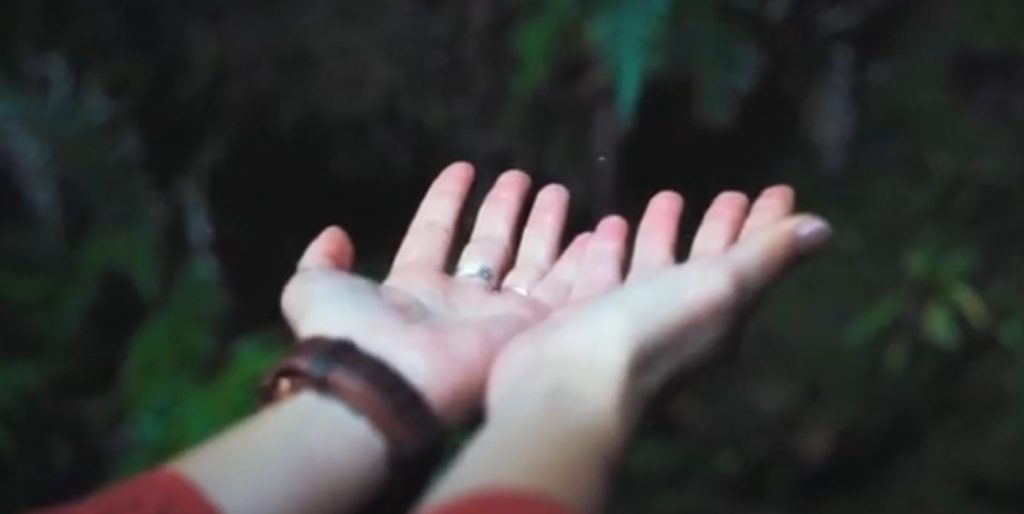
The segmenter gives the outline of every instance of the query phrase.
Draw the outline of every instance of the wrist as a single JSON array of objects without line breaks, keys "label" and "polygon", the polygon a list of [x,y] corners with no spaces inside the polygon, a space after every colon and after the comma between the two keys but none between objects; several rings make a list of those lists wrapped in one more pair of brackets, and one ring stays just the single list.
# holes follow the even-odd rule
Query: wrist
[{"label": "wrist", "polygon": [[584,430],[604,433],[607,438],[623,438],[630,427],[639,403],[634,385],[632,357],[623,346],[589,350],[582,354],[583,349],[556,341],[547,344],[543,341],[513,341],[492,372],[488,387],[486,410],[488,423],[516,424],[522,420],[526,423],[544,420],[545,425],[552,423],[564,424],[566,430]]},{"label": "wrist", "polygon": [[469,410],[479,405],[481,386],[452,379],[451,371],[446,366],[454,366],[450,362],[438,358],[436,341],[431,340],[429,335],[416,330],[396,330],[383,337],[375,337],[372,344],[357,343],[364,352],[375,357],[389,366],[421,395],[437,416],[450,426],[455,426],[462,422]]},{"label": "wrist", "polygon": [[433,368],[435,360],[429,355],[430,343],[425,336],[407,328],[391,324],[379,324],[374,327],[373,333],[354,333],[327,325],[321,324],[319,329],[296,331],[299,344],[311,339],[319,338],[351,340],[359,350],[384,364],[400,377],[426,401],[436,415],[451,425],[459,416],[454,394],[444,387],[444,382],[438,379],[438,372]]},{"label": "wrist", "polygon": [[440,503],[481,490],[510,490],[545,498],[578,512],[596,512],[601,504],[608,475],[620,455],[628,430],[623,417],[607,402],[580,401],[580,391],[573,386],[543,380],[544,387],[529,386],[518,402],[489,402],[486,420],[483,426],[425,500],[427,505]]},{"label": "wrist", "polygon": [[482,437],[490,437],[499,440],[520,440],[523,447],[547,448],[563,456],[575,451],[595,458],[593,464],[606,464],[611,462],[620,452],[630,432],[632,419],[618,406],[612,407],[604,403],[600,405],[581,400],[575,391],[548,389],[544,401],[524,401],[521,406],[489,409],[482,430]]}]

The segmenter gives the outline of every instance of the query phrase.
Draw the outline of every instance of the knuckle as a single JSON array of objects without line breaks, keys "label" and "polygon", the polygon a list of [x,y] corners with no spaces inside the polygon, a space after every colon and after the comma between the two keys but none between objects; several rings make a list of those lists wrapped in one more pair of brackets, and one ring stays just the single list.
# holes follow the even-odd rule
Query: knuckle
[{"label": "knuckle", "polygon": [[451,239],[454,234],[454,228],[451,224],[438,220],[426,220],[418,227],[416,227],[417,231],[421,231],[428,234],[430,238],[434,239],[447,240]]}]

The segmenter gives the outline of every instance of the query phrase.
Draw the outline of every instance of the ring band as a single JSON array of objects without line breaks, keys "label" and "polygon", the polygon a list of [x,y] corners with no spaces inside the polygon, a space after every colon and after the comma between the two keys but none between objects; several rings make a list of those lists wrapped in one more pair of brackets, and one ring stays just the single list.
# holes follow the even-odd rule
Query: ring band
[{"label": "ring band", "polygon": [[459,265],[454,274],[456,277],[465,278],[472,278],[481,280],[493,286],[497,277],[496,272],[492,268],[482,265]]}]

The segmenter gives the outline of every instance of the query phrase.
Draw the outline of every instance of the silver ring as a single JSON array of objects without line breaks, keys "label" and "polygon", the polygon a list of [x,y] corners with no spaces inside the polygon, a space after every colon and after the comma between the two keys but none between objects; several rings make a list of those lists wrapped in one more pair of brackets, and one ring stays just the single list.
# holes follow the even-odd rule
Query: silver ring
[{"label": "silver ring", "polygon": [[494,269],[483,265],[476,264],[474,265],[458,265],[454,274],[458,278],[471,278],[484,281],[485,282],[493,287],[497,278],[497,275]]}]

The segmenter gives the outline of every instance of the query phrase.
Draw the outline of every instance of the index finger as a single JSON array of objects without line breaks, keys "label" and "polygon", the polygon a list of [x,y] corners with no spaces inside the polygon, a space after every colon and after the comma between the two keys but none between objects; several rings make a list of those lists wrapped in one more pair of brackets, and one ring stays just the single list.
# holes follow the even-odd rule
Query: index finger
[{"label": "index finger", "polygon": [[428,190],[411,222],[390,269],[392,273],[413,269],[439,272],[443,271],[456,230],[458,219],[473,182],[474,170],[470,164],[463,162],[456,162],[445,168],[433,182]]}]

